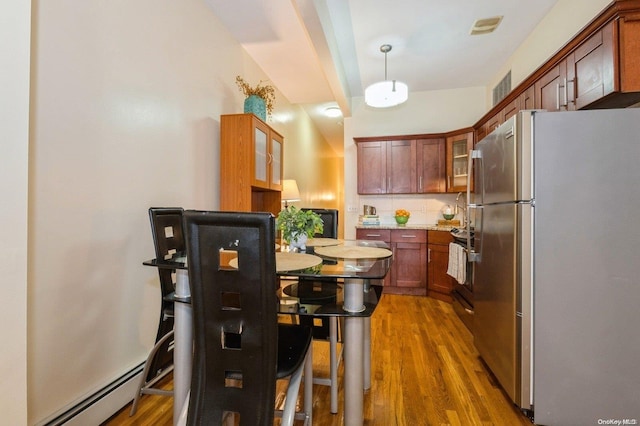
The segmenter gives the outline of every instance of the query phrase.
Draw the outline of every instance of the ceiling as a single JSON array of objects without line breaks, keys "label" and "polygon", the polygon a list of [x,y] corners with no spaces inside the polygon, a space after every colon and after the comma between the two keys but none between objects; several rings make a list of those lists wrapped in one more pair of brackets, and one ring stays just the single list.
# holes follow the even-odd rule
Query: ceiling
[{"label": "ceiling", "polygon": [[[394,46],[388,54],[388,78],[406,82],[410,92],[482,86],[490,85],[503,65],[558,0],[261,0],[204,0],[214,13],[292,104],[299,104],[306,110],[338,155],[342,155],[342,118],[327,118],[323,114],[326,107],[338,105],[346,117],[351,116],[351,97],[364,96],[364,87],[384,79],[384,54],[379,51],[382,43]],[[497,30],[490,34],[470,36],[469,32],[475,21],[496,16],[504,16]]]}]

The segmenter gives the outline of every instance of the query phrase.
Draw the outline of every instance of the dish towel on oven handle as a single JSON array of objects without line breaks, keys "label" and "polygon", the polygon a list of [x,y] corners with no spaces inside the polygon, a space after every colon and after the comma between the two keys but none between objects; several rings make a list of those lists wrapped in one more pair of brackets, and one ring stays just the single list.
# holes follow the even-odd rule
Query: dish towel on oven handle
[{"label": "dish towel on oven handle", "polygon": [[463,284],[466,282],[466,267],[467,259],[466,252],[463,246],[462,246],[453,242],[449,244],[449,254],[448,267],[447,274],[451,276],[456,279],[458,283]]}]

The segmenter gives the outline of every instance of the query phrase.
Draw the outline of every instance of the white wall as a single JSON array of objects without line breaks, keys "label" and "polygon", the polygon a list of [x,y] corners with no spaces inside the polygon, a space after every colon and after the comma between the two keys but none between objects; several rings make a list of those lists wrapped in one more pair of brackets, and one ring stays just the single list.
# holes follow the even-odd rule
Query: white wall
[{"label": "white wall", "polygon": [[22,425],[27,424],[27,341],[26,328],[27,306],[27,225],[28,191],[29,85],[29,70],[30,64],[29,51],[31,23],[31,2],[0,2],[0,58],[2,70],[0,74],[0,126],[2,130],[0,164],[0,220],[3,225],[0,240],[1,273],[0,290],[2,294],[2,308],[0,312],[0,339],[2,346],[0,353],[0,411],[3,424]]},{"label": "white wall", "polygon": [[[400,106],[387,109],[374,109],[364,105],[364,98],[353,98],[353,117],[345,119],[344,163],[345,167],[345,238],[354,238],[358,215],[362,213],[364,204],[375,206],[382,223],[394,223],[393,215],[396,209],[402,208],[411,211],[410,224],[435,224],[439,218],[439,211],[443,204],[453,204],[456,195],[438,194],[379,196],[357,194],[357,150],[353,137],[380,136],[448,132],[473,125],[485,113],[485,87],[474,87],[460,89],[410,93],[408,101]],[[348,212],[350,207],[356,208],[355,212]]]},{"label": "white wall", "polygon": [[[156,270],[142,266],[142,261],[154,256],[147,211],[150,206],[180,206],[199,209],[217,209],[219,201],[219,115],[242,112],[243,96],[235,84],[236,74],[253,84],[267,78],[200,0],[77,1],[71,0],[48,0],[34,3],[33,85],[30,160],[30,217],[28,343],[29,424],[39,422],[101,387],[143,361],[154,340],[159,315],[160,297]],[[285,136],[285,148],[296,131],[294,123],[304,119],[302,109],[291,105],[278,92],[273,127]]]}]

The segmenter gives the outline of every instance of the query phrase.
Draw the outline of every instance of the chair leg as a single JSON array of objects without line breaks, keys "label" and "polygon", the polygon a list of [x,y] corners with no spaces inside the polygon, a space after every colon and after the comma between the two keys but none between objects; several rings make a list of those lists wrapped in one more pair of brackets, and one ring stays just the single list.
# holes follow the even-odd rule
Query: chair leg
[{"label": "chair leg", "polygon": [[310,344],[306,357],[305,361],[304,374],[304,411],[307,416],[306,421],[309,425],[313,425],[313,418],[312,414],[313,408],[313,346],[314,345]]},{"label": "chair leg", "polygon": [[334,316],[329,318],[330,330],[330,412],[334,414],[338,413],[338,371],[337,342],[337,326],[338,318]]},{"label": "chair leg", "polygon": [[145,381],[151,367],[153,359],[160,348],[168,339],[173,338],[174,332],[173,330],[166,334],[155,344],[146,360],[139,385],[136,389],[136,394],[134,398],[130,412],[130,416],[134,416],[137,411],[139,401],[142,395],[146,393],[152,393],[164,395],[172,395],[173,391],[164,391],[158,390],[154,392],[149,392],[148,389],[167,374],[172,371],[173,367],[169,367],[160,375],[148,382]]},{"label": "chair leg", "polygon": [[295,416],[295,410],[300,386],[302,378],[303,368],[300,367],[291,375],[287,389],[285,403],[282,415],[281,426],[292,426]]}]

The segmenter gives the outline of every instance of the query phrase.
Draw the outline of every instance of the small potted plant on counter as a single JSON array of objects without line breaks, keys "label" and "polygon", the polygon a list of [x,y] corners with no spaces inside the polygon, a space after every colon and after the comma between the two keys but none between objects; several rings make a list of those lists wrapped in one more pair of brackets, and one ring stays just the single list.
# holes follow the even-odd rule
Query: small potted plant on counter
[{"label": "small potted plant on counter", "polygon": [[312,238],[317,233],[322,233],[324,226],[323,222],[320,216],[313,211],[307,210],[306,211],[298,209],[294,206],[289,206],[281,211],[278,216],[276,221],[277,229],[281,231],[283,240],[290,245],[290,248],[297,248],[300,250],[306,250],[306,242],[308,238]]}]

